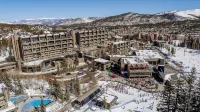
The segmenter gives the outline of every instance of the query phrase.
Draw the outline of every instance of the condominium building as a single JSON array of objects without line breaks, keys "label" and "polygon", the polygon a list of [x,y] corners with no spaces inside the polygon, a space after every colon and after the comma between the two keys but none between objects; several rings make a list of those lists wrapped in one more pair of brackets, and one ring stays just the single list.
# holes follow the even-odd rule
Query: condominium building
[{"label": "condominium building", "polygon": [[112,54],[127,54],[129,50],[129,49],[131,46],[131,45],[130,41],[117,41],[119,42],[114,42],[110,43],[108,49],[109,47],[109,53]]},{"label": "condominium building", "polygon": [[137,55],[137,56],[142,58],[150,64],[154,66],[157,66],[159,71],[164,72],[165,62],[165,58],[155,50],[139,50],[134,53]]},{"label": "condominium building", "polygon": [[71,52],[74,47],[74,42],[73,33],[71,32],[69,33],[49,34],[43,35],[36,35],[25,37],[20,37],[19,40],[20,54],[23,61],[31,61],[41,59],[56,57],[58,56],[65,55]]},{"label": "condominium building", "polygon": [[80,48],[85,47],[89,47],[93,46],[102,45],[104,44],[108,37],[108,31],[106,30],[88,30],[86,31],[80,31],[76,32],[76,40],[77,46],[78,44]]},{"label": "condominium building", "polygon": [[128,77],[151,77],[151,70],[150,70],[151,68],[148,62],[146,62],[143,58],[135,56],[131,56],[133,57],[128,57],[122,58],[120,59],[122,74],[123,74]]}]

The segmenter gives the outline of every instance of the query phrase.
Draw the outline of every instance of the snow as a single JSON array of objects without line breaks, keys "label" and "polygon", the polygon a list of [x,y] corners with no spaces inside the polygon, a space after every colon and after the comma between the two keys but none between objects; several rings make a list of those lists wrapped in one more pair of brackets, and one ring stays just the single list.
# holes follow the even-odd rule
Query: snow
[{"label": "snow", "polygon": [[107,94],[106,93],[102,94],[98,99],[97,97],[97,100],[102,101],[103,101],[104,97],[105,98],[107,103],[110,103],[114,100],[115,96],[113,95]]},{"label": "snow", "polygon": [[[130,63],[131,64],[148,64],[148,62],[146,62],[143,58],[139,57],[132,57],[130,58],[121,58],[122,61],[123,59],[123,63],[126,64]],[[128,62],[127,63],[127,61],[128,61]]]},{"label": "snow", "polygon": [[172,74],[166,74],[165,76],[165,80],[170,80],[172,75],[174,75],[174,73],[170,73]]},{"label": "snow", "polygon": [[161,15],[169,13],[170,14],[174,14],[185,18],[196,19],[198,18],[194,16],[200,16],[200,9],[193,9],[191,10],[179,11],[175,11],[163,12],[156,15]]},{"label": "snow", "polygon": [[[157,93],[149,93],[142,91],[139,90],[125,85],[123,85],[123,90],[120,92],[114,89],[112,86],[115,86],[119,84],[117,82],[113,82],[107,81],[109,82],[103,81],[99,81],[99,85],[101,85],[101,87],[105,89],[105,93],[102,95],[106,95],[107,97],[105,98],[109,101],[113,99],[113,96],[117,96],[118,97],[117,101],[117,105],[113,106],[110,110],[103,110],[98,107],[96,107],[96,112],[126,112],[131,110],[132,111],[149,112],[156,112],[156,107],[158,99]],[[84,106],[79,110],[74,111],[76,112],[92,112],[91,108],[95,107],[92,102]],[[100,96],[103,97],[105,96]]]},{"label": "snow", "polygon": [[5,61],[6,61],[6,59],[9,55],[9,48],[5,48],[7,49],[0,49],[1,50],[0,55],[0,62]]},{"label": "snow", "polygon": [[193,10],[179,11],[174,13],[176,14],[183,17],[186,17],[194,19],[197,18],[191,15],[200,16],[200,9],[193,9]]},{"label": "snow", "polygon": [[46,112],[55,112],[63,106],[62,104],[57,101],[53,102],[46,106]]},{"label": "snow", "polygon": [[100,58],[95,59],[94,61],[102,63],[106,63],[110,61],[108,60],[107,60]]},{"label": "snow", "polygon": [[78,66],[77,67],[86,65],[86,63],[84,62],[80,62]]},{"label": "snow", "polygon": [[136,53],[136,55],[144,58],[145,59],[154,58],[158,58],[163,59],[163,58],[158,52],[151,50],[138,50]]},{"label": "snow", "polygon": [[4,83],[0,83],[0,93],[2,93],[4,88],[6,87]]},{"label": "snow", "polygon": [[37,66],[41,64],[45,59],[40,59],[42,60],[38,60],[27,62],[24,63],[25,66],[31,66],[36,65]]},{"label": "snow", "polygon": [[[189,71],[193,68],[191,67],[195,67],[197,70],[197,76],[199,76],[200,78],[200,73],[199,75],[200,71],[200,50],[184,49],[186,48],[175,47],[175,56],[170,58],[174,59],[173,60],[179,63],[183,66],[184,66],[184,71],[189,72],[191,72]],[[184,52],[185,50],[185,54]]]},{"label": "snow", "polygon": [[119,44],[126,43],[128,41],[120,41],[116,42],[113,42],[114,45]]}]

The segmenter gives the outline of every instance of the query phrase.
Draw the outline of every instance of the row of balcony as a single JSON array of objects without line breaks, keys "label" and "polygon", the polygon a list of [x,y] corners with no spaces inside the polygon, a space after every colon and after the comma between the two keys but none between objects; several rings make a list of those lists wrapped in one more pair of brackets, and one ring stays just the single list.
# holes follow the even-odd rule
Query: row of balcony
[{"label": "row of balcony", "polygon": [[62,37],[64,38],[57,38],[53,39],[55,38],[51,38],[45,39],[47,38],[42,39],[38,40],[40,39],[29,40],[31,39],[27,40],[26,38],[26,40],[22,40],[23,44],[32,43],[36,43],[50,41],[63,40],[71,40],[72,42],[72,38],[68,38],[64,37],[66,38]]}]

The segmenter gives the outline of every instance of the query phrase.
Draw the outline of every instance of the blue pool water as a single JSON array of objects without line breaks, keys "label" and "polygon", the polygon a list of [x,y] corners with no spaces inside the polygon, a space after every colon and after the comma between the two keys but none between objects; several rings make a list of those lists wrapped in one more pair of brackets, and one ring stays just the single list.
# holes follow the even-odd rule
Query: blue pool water
[{"label": "blue pool water", "polygon": [[[34,107],[40,107],[41,103],[41,100],[34,100],[24,105],[23,109],[28,109],[33,106]],[[50,100],[43,100],[44,104],[46,105],[50,103],[52,101]]]},{"label": "blue pool water", "polygon": [[10,100],[12,102],[16,102],[14,101],[20,100],[26,97],[24,96],[20,96],[16,97],[11,97]]}]

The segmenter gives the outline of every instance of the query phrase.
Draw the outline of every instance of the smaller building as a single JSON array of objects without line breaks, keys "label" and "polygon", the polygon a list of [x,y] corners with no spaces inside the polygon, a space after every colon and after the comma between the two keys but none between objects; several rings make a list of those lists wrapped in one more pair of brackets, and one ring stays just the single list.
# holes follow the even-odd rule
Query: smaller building
[{"label": "smaller building", "polygon": [[150,64],[154,66],[158,67],[158,69],[160,72],[164,72],[165,62],[165,58],[164,58],[155,50],[139,50],[137,51],[136,52],[136,56],[141,57],[142,58]]},{"label": "smaller building", "polygon": [[122,74],[130,78],[135,77],[151,77],[151,73],[152,75],[150,68],[151,70],[151,68],[148,62],[146,62],[143,58],[135,56],[136,57],[131,57],[121,58],[120,60],[121,64],[121,68]]},{"label": "smaller building", "polygon": [[99,104],[103,105],[104,100],[106,104],[105,107],[107,109],[109,109],[116,104],[118,97],[116,96],[104,93],[105,94],[103,94],[98,98],[97,99],[97,103],[101,103]]},{"label": "smaller building", "polygon": [[82,95],[79,97],[73,102],[72,101],[72,106],[75,108],[80,108],[90,101],[91,100],[99,93],[101,92],[100,88],[97,86],[94,87],[87,92]]},{"label": "smaller building", "polygon": [[108,68],[110,67],[111,61],[100,58],[96,58],[98,59],[94,59],[95,66],[96,66],[98,70],[104,71]]}]

